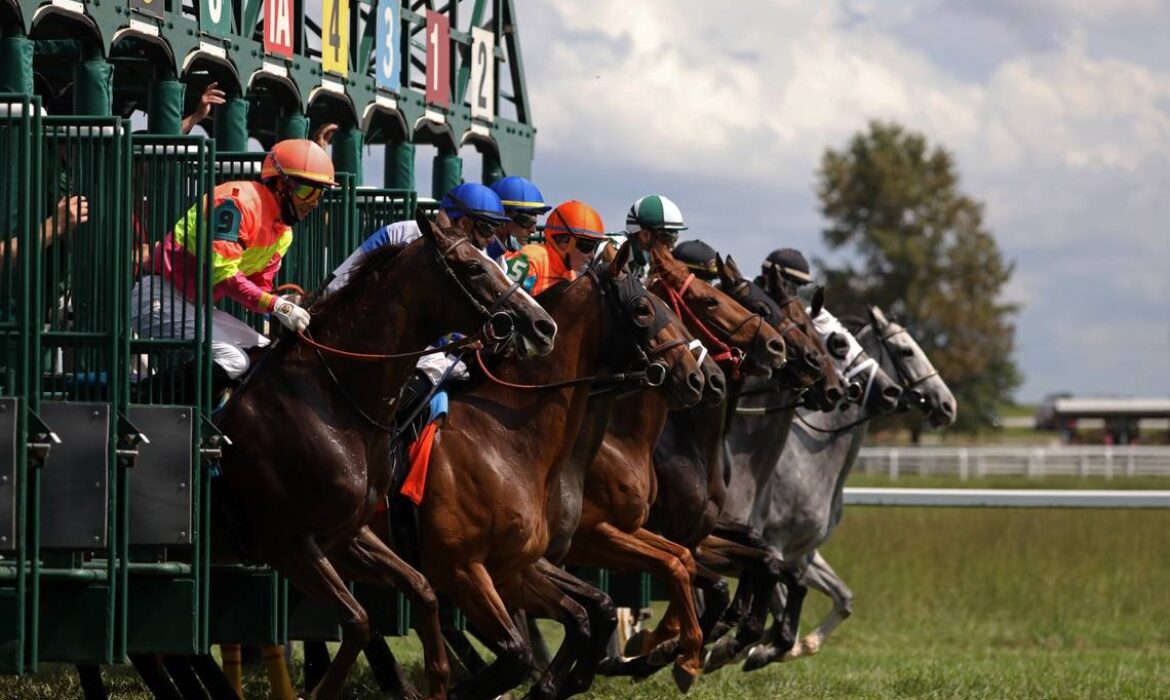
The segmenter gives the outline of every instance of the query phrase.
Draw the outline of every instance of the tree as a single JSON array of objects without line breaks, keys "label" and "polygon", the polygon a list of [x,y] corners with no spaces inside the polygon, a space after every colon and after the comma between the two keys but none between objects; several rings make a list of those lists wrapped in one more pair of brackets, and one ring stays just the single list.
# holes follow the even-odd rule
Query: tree
[{"label": "tree", "polygon": [[[831,308],[862,315],[867,304],[875,304],[900,321],[914,335],[957,397],[959,408],[956,429],[974,431],[991,424],[999,407],[1020,383],[1020,374],[1013,360],[1015,305],[1003,302],[1001,295],[1015,267],[1004,260],[992,234],[983,226],[983,204],[960,192],[957,168],[952,155],[939,146],[931,146],[923,135],[894,124],[874,121],[842,150],[826,149],[818,174],[818,194],[823,215],[829,220],[822,237],[831,250],[851,253],[835,265],[816,260],[827,286]],[[910,426],[916,438],[922,423],[916,419]]]}]

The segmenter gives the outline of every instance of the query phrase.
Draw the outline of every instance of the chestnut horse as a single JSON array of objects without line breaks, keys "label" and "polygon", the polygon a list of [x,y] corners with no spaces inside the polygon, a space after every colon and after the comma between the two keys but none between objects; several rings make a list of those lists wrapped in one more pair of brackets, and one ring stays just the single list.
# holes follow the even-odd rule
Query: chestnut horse
[{"label": "chestnut horse", "polygon": [[417,359],[419,350],[454,329],[480,337],[479,326],[508,327],[519,337],[514,349],[521,354],[551,352],[557,327],[547,313],[442,217],[437,227],[418,214],[421,238],[403,249],[386,249],[371,256],[343,290],[313,306],[312,340],[284,339],[265,355],[225,409],[218,426],[233,442],[222,456],[222,476],[215,481],[217,561],[238,558],[270,564],[309,597],[336,604],[342,627],[342,646],[312,696],[324,698],[338,697],[350,666],[370,636],[368,615],[348,590],[347,579],[392,585],[406,592],[418,609],[431,697],[445,697],[448,667],[440,632],[435,595],[425,579],[390,550],[366,527],[377,504],[385,497],[391,476],[392,406]]},{"label": "chestnut horse", "polygon": [[[675,668],[675,681],[685,693],[699,673],[702,641],[692,594],[693,561],[688,550],[643,528],[657,489],[651,457],[670,408],[661,396],[649,391],[619,400],[600,449],[586,466],[582,487],[583,503],[577,511],[564,510],[557,530],[570,536],[554,539],[548,555],[554,561],[658,575],[670,584],[672,605],[683,611],[682,644]],[[767,376],[785,364],[785,345],[780,335],[759,316],[748,311],[704,281],[698,279],[674,259],[666,245],[655,245],[651,251],[652,263],[650,289],[669,301],[692,333],[703,340],[714,357],[720,360],[729,372],[738,370],[742,360],[746,371]],[[721,392],[715,405],[724,403]]]},{"label": "chestnut horse", "polygon": [[[535,616],[555,619],[566,627],[565,643],[530,694],[542,698],[583,690],[583,679],[567,678],[576,658],[591,641],[585,608],[560,590],[538,563],[549,542],[549,499],[584,421],[592,385],[656,358],[646,373],[668,379],[671,405],[693,405],[700,397],[704,383],[676,318],[625,269],[631,251],[627,244],[611,264],[597,264],[571,283],[556,286],[540,299],[559,324],[557,349],[545,359],[528,363],[502,362],[490,369],[480,361],[485,378],[475,388],[452,397],[449,414],[432,451],[427,488],[419,509],[420,567],[436,590],[444,592],[464,611],[477,634],[496,655],[496,660],[453,691],[458,697],[492,698],[520,684],[532,663],[532,651],[508,610],[521,609]],[[658,363],[669,359],[669,369]]]}]

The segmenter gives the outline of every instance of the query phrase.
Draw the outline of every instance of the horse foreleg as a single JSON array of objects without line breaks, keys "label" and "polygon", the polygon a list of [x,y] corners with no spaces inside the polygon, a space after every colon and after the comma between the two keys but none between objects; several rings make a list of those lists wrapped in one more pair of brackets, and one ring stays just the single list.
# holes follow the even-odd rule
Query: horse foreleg
[{"label": "horse foreleg", "polygon": [[328,699],[339,697],[347,675],[357,656],[368,640],[370,634],[368,617],[365,611],[349,591],[347,585],[312,539],[307,538],[270,544],[270,563],[309,598],[322,599],[333,602],[341,611],[342,643],[334,659],[321,682],[310,694],[313,699],[323,698]]},{"label": "horse foreleg", "polygon": [[520,684],[532,663],[532,652],[524,643],[523,637],[517,629],[490,576],[481,562],[457,562],[451,571],[444,571],[444,590],[464,612],[480,638],[496,656],[495,660],[481,671],[451,690],[450,697],[460,699],[495,698]]},{"label": "horse foreleg", "polygon": [[[785,657],[794,647],[804,600],[807,593],[807,587],[797,579],[783,586],[784,607],[769,633],[767,642],[750,649],[742,670],[749,671],[759,669],[772,662]],[[776,590],[782,588],[778,583]],[[779,596],[779,591],[773,595]]]},{"label": "horse foreleg", "polygon": [[566,637],[539,681],[533,685],[526,698],[552,698],[563,697],[561,693],[566,678],[574,662],[582,655],[590,640],[590,626],[585,608],[562,592],[534,565],[522,570],[516,590],[516,601],[532,616],[557,620],[564,628]]},{"label": "horse foreleg", "polygon": [[803,579],[807,586],[828,596],[833,601],[833,608],[816,629],[792,649],[791,657],[815,655],[827,638],[841,622],[851,616],[853,593],[817,550]]},{"label": "horse foreleg", "polygon": [[575,542],[569,557],[584,564],[635,572],[646,572],[665,580],[670,586],[671,598],[667,614],[653,633],[631,637],[631,645],[640,645],[639,655],[646,654],[662,642],[679,637],[679,647],[675,661],[674,680],[685,693],[700,673],[702,637],[699,627],[692,586],[692,577],[696,568],[689,550],[661,536],[642,529],[629,534],[605,522],[585,534],[580,550]]},{"label": "horse foreleg", "polygon": [[[347,547],[331,552],[330,557],[345,573],[347,577],[356,581],[394,587],[407,595],[417,616],[416,630],[423,645],[425,670],[430,686],[430,698],[445,698],[450,671],[441,632],[437,596],[423,575],[400,558],[367,527],[363,527]],[[338,664],[336,658],[329,672]],[[367,640],[363,640],[361,647],[365,647]]]},{"label": "horse foreleg", "polygon": [[[591,687],[598,667],[607,653],[609,643],[617,624],[617,613],[611,598],[606,594],[542,558],[536,565],[537,569],[558,587],[585,608],[589,617],[590,641],[585,655],[575,663],[563,689],[562,698],[585,692]],[[539,640],[543,646],[543,638],[531,634],[530,643]],[[530,617],[530,631],[539,631]],[[533,643],[534,653],[538,650]]]}]

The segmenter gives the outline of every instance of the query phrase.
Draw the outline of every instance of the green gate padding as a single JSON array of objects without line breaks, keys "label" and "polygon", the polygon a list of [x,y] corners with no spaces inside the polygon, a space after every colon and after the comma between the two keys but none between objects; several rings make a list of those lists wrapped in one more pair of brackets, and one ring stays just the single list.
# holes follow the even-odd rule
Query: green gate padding
[{"label": "green gate padding", "polygon": [[[32,90],[22,95],[0,95],[0,225],[0,340],[0,474],[6,478],[0,483],[0,518],[0,621],[0,673],[17,673],[36,668],[36,615],[29,613],[36,601],[36,528],[28,528],[29,464],[28,442],[32,436],[38,443],[46,440],[29,431],[30,419],[38,408],[39,398],[32,385],[39,373],[38,345],[40,328],[35,311],[39,306],[40,266],[41,181],[38,175],[40,140],[39,99],[28,97]],[[12,38],[2,40],[5,57],[11,56]],[[28,51],[31,62],[31,44],[23,42]]]}]

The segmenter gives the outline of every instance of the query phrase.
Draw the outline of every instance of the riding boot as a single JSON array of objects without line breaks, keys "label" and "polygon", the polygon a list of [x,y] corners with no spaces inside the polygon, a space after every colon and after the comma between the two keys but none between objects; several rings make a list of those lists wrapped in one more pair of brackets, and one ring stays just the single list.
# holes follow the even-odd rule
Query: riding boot
[{"label": "riding boot", "polygon": [[[431,392],[434,385],[426,373],[416,370],[406,384],[401,393],[395,413],[395,424],[401,428],[405,428],[404,424],[419,407],[421,403]],[[407,435],[408,439],[412,440],[417,436],[413,428]]]}]

